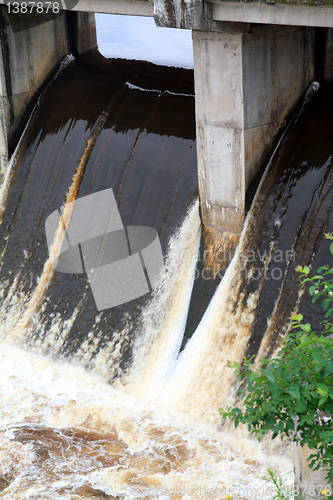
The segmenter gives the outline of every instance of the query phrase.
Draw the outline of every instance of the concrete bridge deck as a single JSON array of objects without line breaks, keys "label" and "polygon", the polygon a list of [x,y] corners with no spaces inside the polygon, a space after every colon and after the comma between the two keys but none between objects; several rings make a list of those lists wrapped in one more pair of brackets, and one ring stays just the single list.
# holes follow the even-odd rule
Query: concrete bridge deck
[{"label": "concrete bridge deck", "polygon": [[[174,9],[174,4],[178,2],[179,8],[184,14],[193,8],[200,10],[202,3],[206,3],[211,15],[211,20],[219,22],[237,22],[301,26],[322,27],[333,27],[333,0],[293,0],[289,1],[283,0],[274,1],[232,0],[218,0],[188,1],[177,0],[173,2],[162,0],[169,10]],[[158,14],[160,0],[73,0],[69,1],[60,0],[61,8],[74,11],[115,14],[154,17],[154,12]],[[0,4],[8,4],[10,0],[0,0]],[[183,28],[193,29],[188,25]]]}]

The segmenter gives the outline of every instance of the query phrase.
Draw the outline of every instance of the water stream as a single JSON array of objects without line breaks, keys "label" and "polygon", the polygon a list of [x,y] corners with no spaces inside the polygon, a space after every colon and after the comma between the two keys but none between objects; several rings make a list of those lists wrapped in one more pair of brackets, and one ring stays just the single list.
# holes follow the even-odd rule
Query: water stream
[{"label": "water stream", "polygon": [[[290,449],[278,442],[258,444],[242,429],[236,433],[222,422],[217,408],[233,404],[236,385],[232,371],[226,367],[228,360],[235,361],[258,352],[260,356],[273,354],[287,330],[291,312],[306,306],[310,320],[318,321],[317,305],[311,306],[299,290],[295,274],[296,264],[318,266],[329,258],[328,245],[322,234],[332,230],[333,184],[333,101],[332,88],[323,89],[309,102],[272,159],[250,209],[234,257],[226,256],[222,245],[216,258],[217,273],[224,261],[232,260],[194,333],[180,354],[193,287],[198,278],[201,232],[197,192],[193,83],[191,71],[158,68],[148,63],[109,61],[93,54],[67,65],[45,92],[38,105],[1,189],[1,272],[0,427],[0,497],[7,499],[77,499],[82,498],[161,499],[223,499],[229,494],[235,499],[273,498],[263,478],[267,466],[288,474],[292,483]],[[98,312],[86,274],[60,273],[51,266],[45,235],[45,219],[54,211],[71,201],[112,187],[124,225],[149,225],[158,231],[166,264],[155,291],[121,306]]]}]

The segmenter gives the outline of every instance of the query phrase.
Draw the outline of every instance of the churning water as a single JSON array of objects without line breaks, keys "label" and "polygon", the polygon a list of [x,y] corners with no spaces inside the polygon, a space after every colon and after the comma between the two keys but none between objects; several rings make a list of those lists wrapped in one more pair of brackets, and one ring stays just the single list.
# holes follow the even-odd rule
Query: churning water
[{"label": "churning water", "polygon": [[[6,177],[1,194],[1,315],[0,384],[1,398],[0,497],[8,499],[77,499],[84,498],[161,499],[223,499],[228,494],[241,499],[273,497],[262,478],[267,467],[290,473],[292,466],[288,446],[258,444],[244,432],[223,428],[218,409],[233,403],[236,383],[226,363],[254,353],[272,355],[288,327],[289,315],[302,305],[294,270],[297,264],[316,266],[328,259],[329,251],[322,233],[332,230],[333,182],[333,98],[330,89],[320,91],[300,115],[291,133],[273,157],[250,210],[236,252],[200,323],[180,355],[193,286],[198,277],[201,231],[197,195],[193,85],[192,74],[183,70],[157,69],[150,64],[107,61],[91,54],[84,59],[72,61],[49,86],[40,101]],[[48,215],[69,201],[112,187],[124,225],[148,225],[158,230],[165,258],[165,268],[153,293],[112,309],[97,311],[86,275],[58,273],[50,264],[44,225]],[[218,272],[221,262],[228,260],[221,247],[216,259]],[[316,308],[309,308],[310,319],[317,320]]]}]

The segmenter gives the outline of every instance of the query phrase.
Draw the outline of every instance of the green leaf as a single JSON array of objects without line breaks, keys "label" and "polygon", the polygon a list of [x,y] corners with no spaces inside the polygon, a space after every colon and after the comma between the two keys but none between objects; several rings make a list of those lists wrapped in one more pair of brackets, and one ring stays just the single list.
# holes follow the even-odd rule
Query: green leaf
[{"label": "green leaf", "polygon": [[327,317],[333,313],[333,307],[329,309],[328,309],[325,315],[325,317]]},{"label": "green leaf", "polygon": [[303,320],[303,315],[299,313],[300,314],[293,314],[292,316],[292,320],[299,323],[300,322]]},{"label": "green leaf", "polygon": [[305,333],[304,335],[303,333],[300,339],[300,347],[302,347],[302,343],[303,345],[308,338],[308,335]]},{"label": "green leaf", "polygon": [[328,392],[328,388],[326,384],[321,383],[317,383],[318,392],[321,391],[320,394],[323,393],[323,394]]},{"label": "green leaf", "polygon": [[248,376],[247,380],[248,382],[248,389],[250,389],[251,390],[254,383],[258,376],[257,373],[253,372]]},{"label": "green leaf", "polygon": [[276,402],[280,396],[283,393],[283,389],[280,387],[275,385],[271,389],[272,397]]},{"label": "green leaf", "polygon": [[291,385],[287,390],[287,391],[293,398],[298,399],[300,398],[299,388],[295,385]]},{"label": "green leaf", "polygon": [[303,325],[300,325],[300,328],[304,331],[308,333],[311,331],[311,325],[308,323],[307,323]]},{"label": "green leaf", "polygon": [[288,419],[290,420],[287,420],[286,424],[286,428],[293,431],[295,429],[295,425],[293,420],[292,419]]},{"label": "green leaf", "polygon": [[323,405],[326,401],[328,398],[328,394],[327,394],[323,396],[320,400],[318,404],[319,407]]},{"label": "green leaf", "polygon": [[318,363],[321,363],[323,359],[322,350],[321,348],[314,348],[313,351],[313,356],[314,360]]},{"label": "green leaf", "polygon": [[[231,419],[236,427],[241,423],[247,424],[249,431],[260,440],[271,430],[273,438],[288,434],[293,441],[317,451],[310,459],[312,468],[326,467],[331,473],[333,485],[333,435],[332,424],[324,419],[318,420],[318,409],[326,416],[333,416],[333,323],[326,319],[321,322],[321,331],[313,332],[309,323],[302,324],[303,316],[295,313],[292,317],[292,331],[283,338],[280,350],[273,359],[257,360],[255,367],[250,360],[244,360],[240,365],[240,396],[243,410],[232,408],[222,414]],[[333,312],[332,302],[329,298],[333,288],[333,268],[324,265],[321,270],[323,276],[317,274],[315,278],[305,277],[307,269],[301,268],[303,283],[311,281],[310,293],[313,302],[320,297],[327,315]],[[300,433],[295,433],[294,417],[298,420],[297,428]]]},{"label": "green leaf", "polygon": [[314,303],[323,295],[320,293],[316,294],[315,294],[312,299],[312,303]]},{"label": "green leaf", "polygon": [[322,307],[325,312],[327,310],[329,306],[331,301],[328,299],[324,299],[322,303]]}]

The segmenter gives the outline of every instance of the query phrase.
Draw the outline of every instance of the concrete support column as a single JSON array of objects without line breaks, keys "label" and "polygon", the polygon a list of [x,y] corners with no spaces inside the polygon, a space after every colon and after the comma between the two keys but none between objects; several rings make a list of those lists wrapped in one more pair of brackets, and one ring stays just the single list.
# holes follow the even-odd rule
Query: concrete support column
[{"label": "concrete support column", "polygon": [[78,34],[74,43],[69,22],[68,24],[67,12],[63,11],[58,14],[44,14],[42,19],[40,13],[30,14],[18,14],[8,13],[7,5],[2,5],[0,9],[0,165],[2,174],[6,168],[8,160],[16,145],[41,88],[57,68],[59,63],[72,49],[75,42],[78,49],[77,53],[96,47],[96,40],[94,14],[70,13],[77,17]]},{"label": "concrete support column", "polygon": [[244,23],[231,26],[225,23],[225,31],[217,32],[193,31],[194,65],[197,135],[198,170],[202,220],[205,225],[216,230],[237,233],[241,231],[245,210],[245,192],[251,181],[271,152],[274,141],[285,123],[285,119],[313,80],[314,73],[313,28],[248,25]]},{"label": "concrete support column", "polygon": [[94,14],[89,12],[82,12],[66,11],[67,18],[71,52],[76,56],[85,53],[93,48],[97,48],[97,38]]},{"label": "concrete support column", "polygon": [[[309,468],[308,458],[312,452],[307,445],[302,447],[298,445],[294,444],[293,453],[294,475],[294,485],[299,494],[297,498],[301,500],[321,499],[325,496],[321,492],[328,484],[326,479],[327,471],[321,468],[316,471]],[[323,484],[322,488],[318,487]]]}]

